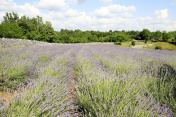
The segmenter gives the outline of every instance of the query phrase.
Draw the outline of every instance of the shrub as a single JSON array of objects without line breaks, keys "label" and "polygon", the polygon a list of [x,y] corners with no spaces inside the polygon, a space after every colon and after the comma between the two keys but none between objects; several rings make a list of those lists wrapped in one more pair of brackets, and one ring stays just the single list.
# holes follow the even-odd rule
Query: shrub
[{"label": "shrub", "polygon": [[160,46],[155,46],[156,51],[157,49],[162,50],[162,47]]},{"label": "shrub", "polygon": [[122,45],[122,43],[120,42],[114,42],[115,45]]},{"label": "shrub", "polygon": [[135,46],[135,41],[132,41],[132,45]]}]

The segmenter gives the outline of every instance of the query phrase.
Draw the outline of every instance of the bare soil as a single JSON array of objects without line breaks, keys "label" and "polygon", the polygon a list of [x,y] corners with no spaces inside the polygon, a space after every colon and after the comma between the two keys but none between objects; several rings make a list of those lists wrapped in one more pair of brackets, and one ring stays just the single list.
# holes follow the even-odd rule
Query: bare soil
[{"label": "bare soil", "polygon": [[141,49],[149,47],[147,46],[152,46],[154,44],[149,44],[145,45],[138,45],[132,46],[132,48],[136,48]]}]

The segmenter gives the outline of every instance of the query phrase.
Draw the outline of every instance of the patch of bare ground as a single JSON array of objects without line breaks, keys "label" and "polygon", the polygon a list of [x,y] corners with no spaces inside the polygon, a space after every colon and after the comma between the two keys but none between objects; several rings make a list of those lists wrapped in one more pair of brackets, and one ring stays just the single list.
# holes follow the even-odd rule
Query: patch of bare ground
[{"label": "patch of bare ground", "polygon": [[22,90],[14,91],[16,90],[12,91],[13,90],[9,91],[0,91],[0,104],[8,107],[9,105],[10,107],[10,103],[15,97],[15,96],[19,95],[23,96],[23,94],[25,91],[26,90]]},{"label": "patch of bare ground", "polygon": [[141,49],[149,47],[147,46],[152,46],[154,44],[149,44],[145,45],[137,45],[130,47],[132,48],[136,48]]},{"label": "patch of bare ground", "polygon": [[[3,91],[4,92],[0,92],[0,96],[1,102],[0,103],[3,105],[9,105],[10,100],[12,100],[14,96],[14,93],[11,93]],[[4,100],[4,101],[3,102],[3,100]]]},{"label": "patch of bare ground", "polygon": [[78,112],[77,114],[78,110],[77,112],[77,106],[75,102],[77,101],[76,94],[76,87],[75,89],[76,77],[74,72],[74,68],[72,68],[69,72],[70,79],[69,80],[69,84],[68,82],[69,86],[68,84],[69,89],[69,93],[70,99],[71,99],[73,103],[72,102],[73,106],[73,109],[71,110],[70,111],[72,117],[78,117]]},{"label": "patch of bare ground", "polygon": [[[68,69],[66,77],[67,77],[67,86],[69,87],[67,87],[69,99],[70,99],[72,103],[71,106],[73,107],[71,107],[72,109],[68,112],[71,114],[67,116],[72,117],[79,117],[78,109],[77,100],[76,93],[76,89],[75,85],[77,81],[76,80],[75,67],[77,63],[76,60],[76,56],[74,52],[73,52],[71,56],[70,55],[70,59],[68,63],[69,63]],[[77,52],[80,50],[76,51]]]}]

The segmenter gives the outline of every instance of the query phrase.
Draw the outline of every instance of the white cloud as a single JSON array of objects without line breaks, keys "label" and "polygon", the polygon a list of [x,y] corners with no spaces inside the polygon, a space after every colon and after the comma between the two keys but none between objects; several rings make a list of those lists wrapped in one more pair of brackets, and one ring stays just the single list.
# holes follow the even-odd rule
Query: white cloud
[{"label": "white cloud", "polygon": [[68,6],[65,2],[65,0],[40,0],[40,1],[37,5],[39,8],[49,10],[54,10],[52,11],[59,10],[65,10],[69,7]]},{"label": "white cloud", "polygon": [[0,24],[2,20],[3,22],[3,17],[5,14],[5,12],[0,12]]},{"label": "white cloud", "polygon": [[79,12],[76,10],[72,9],[68,9],[65,14],[65,16],[70,17],[77,17],[83,15],[87,14],[84,12]]},{"label": "white cloud", "polygon": [[84,3],[88,1],[86,0],[69,0],[68,2],[75,5],[79,5]]},{"label": "white cloud", "polygon": [[0,10],[5,11],[11,11],[17,8],[16,2],[15,4],[12,0],[1,0],[0,3],[1,1],[0,6]]},{"label": "white cloud", "polygon": [[154,14],[156,17],[156,18],[160,19],[164,19],[168,18],[168,9],[163,9],[165,10],[156,10]]},{"label": "white cloud", "polygon": [[114,5],[110,5],[108,8],[110,12],[114,13],[123,12],[131,12],[136,11],[136,8],[133,6],[128,6]]},{"label": "white cloud", "polygon": [[43,14],[38,10],[40,9],[38,9],[34,6],[28,3],[23,4],[25,5],[21,5],[16,8],[16,11],[20,16],[25,15],[31,17],[36,17],[37,15],[41,16]]},{"label": "white cloud", "polygon": [[2,6],[13,5],[15,3],[11,0],[1,0],[1,2],[0,6]]},{"label": "white cloud", "polygon": [[[159,16],[164,18],[164,14],[165,12],[161,11],[163,10],[158,11],[157,10],[158,14],[156,12],[156,17],[148,17],[150,16],[142,17],[134,17],[132,13],[134,11],[136,11],[135,7],[126,7],[122,6],[115,8],[117,7],[111,7],[114,5],[111,5],[107,7],[102,7],[99,9],[97,9],[90,13],[80,12],[76,10],[72,9],[69,9],[63,13],[61,13],[59,17],[61,18],[62,16],[62,19],[54,20],[52,20],[53,25],[56,30],[60,30],[62,28],[70,29],[93,30],[107,31],[110,30],[142,30],[145,28],[146,28],[152,31],[159,30],[163,31],[161,30],[171,31],[176,29],[176,21],[174,21],[168,18],[164,19],[158,19]],[[165,16],[169,16],[167,15],[165,15]]]},{"label": "white cloud", "polygon": [[65,20],[65,15],[63,13],[50,11],[47,15],[46,13],[44,17],[46,19],[44,20],[48,20],[51,21],[49,20],[56,21],[61,21]]},{"label": "white cloud", "polygon": [[97,19],[99,23],[105,25],[103,24],[109,25],[110,24],[114,24],[116,22],[116,18],[100,18],[102,19]]},{"label": "white cloud", "polygon": [[109,4],[113,2],[115,0],[100,0],[103,2]]},{"label": "white cloud", "polygon": [[134,16],[130,13],[126,12],[122,14],[121,17],[125,18],[129,18]]},{"label": "white cloud", "polygon": [[127,6],[115,5],[111,5],[107,7],[102,7],[99,9],[97,9],[91,13],[89,13],[93,16],[100,17],[113,17],[117,15],[117,13],[123,12],[127,12],[125,13],[130,12],[136,11],[135,7],[133,6]]},{"label": "white cloud", "polygon": [[110,12],[108,7],[102,7],[99,9],[97,9],[91,13],[90,14],[91,16],[100,17],[113,17],[114,15],[114,14]]},{"label": "white cloud", "polygon": [[136,18],[137,20],[141,22],[145,22],[152,21],[152,17],[147,17],[149,16],[145,17],[140,17]]},{"label": "white cloud", "polygon": [[38,10],[40,9],[38,9],[34,6],[29,3],[25,3],[24,5],[17,5],[17,4],[12,1],[14,0],[2,0],[1,3],[3,4],[0,4],[0,10],[4,12],[1,12],[0,13],[1,14],[3,13],[3,17],[5,14],[5,12],[14,12],[18,14],[20,16],[25,15],[29,17],[34,17],[38,15],[42,15],[42,13]]}]

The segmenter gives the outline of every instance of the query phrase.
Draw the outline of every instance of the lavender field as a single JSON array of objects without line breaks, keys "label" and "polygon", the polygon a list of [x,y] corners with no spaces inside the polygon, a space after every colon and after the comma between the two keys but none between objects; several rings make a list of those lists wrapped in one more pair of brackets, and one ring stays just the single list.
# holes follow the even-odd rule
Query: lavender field
[{"label": "lavender field", "polygon": [[43,117],[68,116],[72,117],[76,116],[111,117],[120,117],[118,116],[127,117],[146,117],[150,116],[157,117],[176,117],[176,53],[175,51],[144,49],[124,48],[108,44],[70,44],[66,45],[62,44],[50,46],[45,45],[24,47],[6,48],[0,49],[0,89],[1,93],[6,93],[10,96],[13,92],[13,99],[8,101],[1,97],[0,104],[0,115],[6,117],[29,117],[38,116]]}]

